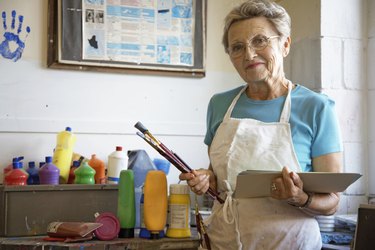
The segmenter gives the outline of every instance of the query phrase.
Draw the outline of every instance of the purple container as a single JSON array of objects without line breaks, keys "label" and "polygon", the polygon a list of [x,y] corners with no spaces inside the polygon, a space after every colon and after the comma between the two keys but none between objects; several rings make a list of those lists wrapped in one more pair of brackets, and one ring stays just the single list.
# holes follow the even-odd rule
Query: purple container
[{"label": "purple container", "polygon": [[48,156],[44,159],[46,159],[46,163],[39,169],[39,176],[40,184],[53,185],[57,185],[59,184],[59,180],[60,170],[53,164],[52,163],[52,157],[50,156]]}]

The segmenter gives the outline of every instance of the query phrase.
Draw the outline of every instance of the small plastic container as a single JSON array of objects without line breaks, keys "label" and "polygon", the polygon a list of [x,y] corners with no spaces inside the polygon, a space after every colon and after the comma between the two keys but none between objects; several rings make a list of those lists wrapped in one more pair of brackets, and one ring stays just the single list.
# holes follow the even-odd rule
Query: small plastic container
[{"label": "small plastic container", "polygon": [[68,182],[69,175],[73,154],[73,150],[76,139],[75,135],[72,133],[72,129],[70,127],[66,127],[64,131],[59,132],[57,135],[57,139],[56,146],[54,151],[53,160],[53,164],[60,169],[60,183],[65,184]]},{"label": "small plastic container", "polygon": [[22,169],[23,165],[22,162],[19,162],[17,161],[13,163],[13,169],[6,174],[4,180],[4,185],[22,186],[27,185],[28,174]]},{"label": "small plastic container", "polygon": [[[142,189],[142,193],[140,201],[140,229],[139,236],[140,238],[144,238],[149,239],[151,236],[151,234],[149,230],[148,231],[144,223],[144,198],[143,187]],[[160,239],[165,237],[165,233],[164,230],[160,230],[158,238]]]},{"label": "small plastic container", "polygon": [[105,169],[106,169],[104,161],[103,161],[96,156],[96,154],[92,154],[91,158],[88,162],[89,165],[96,171],[95,178],[95,184],[105,184],[106,182]]},{"label": "small plastic container", "polygon": [[176,238],[182,238],[191,237],[190,224],[190,194],[189,196],[190,191],[189,186],[185,184],[170,184],[170,195],[168,203],[168,227],[166,233],[167,237]]},{"label": "small plastic container", "polygon": [[170,167],[170,162],[164,159],[159,158],[155,158],[153,161],[153,162],[157,169],[162,171],[167,175],[168,175]]},{"label": "small plastic container", "polygon": [[118,184],[120,176],[121,171],[127,169],[128,162],[128,158],[126,153],[123,150],[121,146],[116,146],[116,151],[112,152],[108,157],[107,179],[107,184]]},{"label": "small plastic container", "polygon": [[96,219],[95,220],[96,223],[100,223],[103,224],[103,225],[94,231],[95,235],[99,240],[108,241],[117,238],[120,231],[120,223],[117,217],[113,214],[109,212],[103,212],[105,213],[97,214],[95,215]]},{"label": "small plastic container", "polygon": [[25,158],[22,156],[18,157],[16,157],[12,159],[12,163],[11,163],[3,169],[3,183],[5,183],[5,177],[7,174],[8,173],[13,169],[13,163],[15,162],[19,162],[23,160]]},{"label": "small plastic container", "polygon": [[75,178],[74,183],[77,184],[95,184],[95,170],[91,167],[89,166],[87,162],[83,162],[80,167],[77,168],[74,172]]},{"label": "small plastic container", "polygon": [[70,170],[69,177],[67,184],[74,184],[75,176],[74,171],[80,166],[80,162],[78,161],[73,161],[73,164]]},{"label": "small plastic container", "polygon": [[47,156],[45,159],[45,163],[46,162],[39,170],[39,176],[40,184],[53,185],[58,185],[59,183],[60,169],[55,166],[52,162],[52,158],[51,156]]},{"label": "small plastic container", "polygon": [[27,180],[27,184],[30,185],[36,185],[40,184],[39,177],[39,169],[35,167],[35,163],[34,161],[30,161],[28,164],[28,169],[26,169],[26,171],[29,175],[29,176]]}]

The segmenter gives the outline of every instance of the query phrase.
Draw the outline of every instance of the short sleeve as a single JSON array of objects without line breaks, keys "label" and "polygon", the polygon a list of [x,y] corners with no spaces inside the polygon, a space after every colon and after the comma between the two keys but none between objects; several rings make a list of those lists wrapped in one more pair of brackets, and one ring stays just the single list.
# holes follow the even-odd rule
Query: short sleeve
[{"label": "short sleeve", "polygon": [[211,98],[209,103],[208,105],[206,119],[206,132],[204,140],[204,143],[209,146],[210,146],[214,136],[214,133],[212,129],[213,117],[213,103],[212,105],[213,99]]},{"label": "short sleeve", "polygon": [[316,117],[314,127],[314,133],[315,135],[312,144],[312,149],[311,153],[313,158],[321,155],[343,151],[340,129],[337,116],[335,109],[335,102],[332,100],[327,98],[325,103],[323,107]]}]

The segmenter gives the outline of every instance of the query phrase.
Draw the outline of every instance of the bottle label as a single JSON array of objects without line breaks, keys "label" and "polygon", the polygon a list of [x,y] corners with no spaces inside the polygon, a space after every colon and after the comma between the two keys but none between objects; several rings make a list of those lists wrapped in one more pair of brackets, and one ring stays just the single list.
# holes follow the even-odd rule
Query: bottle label
[{"label": "bottle label", "polygon": [[189,222],[189,216],[190,216],[189,212],[189,208],[187,204],[170,204],[169,207],[170,216],[169,219],[169,228],[180,229],[184,229],[188,228]]}]

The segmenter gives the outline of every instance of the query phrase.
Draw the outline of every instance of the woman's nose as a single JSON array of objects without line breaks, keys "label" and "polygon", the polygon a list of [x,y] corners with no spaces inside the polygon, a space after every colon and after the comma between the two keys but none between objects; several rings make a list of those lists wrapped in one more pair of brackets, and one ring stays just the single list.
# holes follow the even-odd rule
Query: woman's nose
[{"label": "woman's nose", "polygon": [[245,48],[245,57],[247,60],[251,60],[256,56],[257,56],[256,50],[251,47],[252,46],[247,45]]}]

